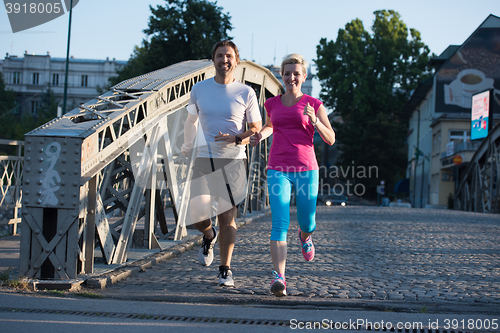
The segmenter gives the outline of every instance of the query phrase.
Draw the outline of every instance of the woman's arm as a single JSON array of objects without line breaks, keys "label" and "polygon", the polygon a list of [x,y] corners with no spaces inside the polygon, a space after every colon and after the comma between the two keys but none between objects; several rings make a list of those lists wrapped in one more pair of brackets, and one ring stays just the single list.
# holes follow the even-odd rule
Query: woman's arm
[{"label": "woman's arm", "polygon": [[271,120],[268,114],[266,117],[266,122],[265,124],[260,131],[256,133],[250,137],[250,145],[253,146],[257,146],[260,141],[264,140],[270,136],[273,132],[273,128]]},{"label": "woman's arm", "polygon": [[308,115],[312,124],[316,123],[315,127],[318,131],[321,137],[327,144],[332,145],[335,143],[335,133],[331,126],[330,122],[327,115],[325,107],[321,104],[316,114],[314,109],[311,105],[307,104],[304,114]]}]

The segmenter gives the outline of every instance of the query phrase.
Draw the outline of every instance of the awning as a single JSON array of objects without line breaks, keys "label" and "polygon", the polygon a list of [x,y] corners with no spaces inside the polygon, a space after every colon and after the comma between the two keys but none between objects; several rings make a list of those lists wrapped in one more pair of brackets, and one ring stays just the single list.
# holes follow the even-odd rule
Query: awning
[{"label": "awning", "polygon": [[409,193],[409,180],[410,179],[406,178],[401,180],[395,185],[394,192],[397,193]]}]

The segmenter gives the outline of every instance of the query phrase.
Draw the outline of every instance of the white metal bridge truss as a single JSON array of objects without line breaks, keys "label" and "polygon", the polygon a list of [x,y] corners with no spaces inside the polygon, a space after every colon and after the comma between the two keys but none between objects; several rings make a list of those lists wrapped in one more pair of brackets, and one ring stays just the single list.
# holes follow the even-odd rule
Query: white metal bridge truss
[{"label": "white metal bridge truss", "polygon": [[496,125],[486,139],[485,138],[473,157],[465,171],[460,177],[460,182],[455,193],[455,208],[459,210],[486,213],[500,213],[500,191],[499,193],[500,181],[500,124]]},{"label": "white metal bridge truss", "polygon": [[[133,238],[140,238],[145,249],[160,248],[159,239],[171,237],[179,241],[186,233],[186,221],[190,173],[193,156],[185,157],[179,152],[183,142],[183,130],[191,88],[198,82],[214,76],[215,71],[211,60],[182,62],[120,83],[104,94],[25,135],[25,154],[23,176],[20,270],[20,275],[40,279],[71,279],[80,274],[93,273],[94,250],[100,248],[106,264],[125,263]],[[248,146],[249,180],[247,197],[240,209],[241,215],[268,206],[264,178],[269,144],[265,141],[255,148]],[[265,120],[264,101],[282,92],[282,86],[268,69],[243,60],[236,69],[235,78],[255,88],[263,118]],[[176,222],[175,230],[168,230],[164,212],[167,205],[172,207]],[[137,224],[140,219],[144,222],[144,233],[138,233]]]}]

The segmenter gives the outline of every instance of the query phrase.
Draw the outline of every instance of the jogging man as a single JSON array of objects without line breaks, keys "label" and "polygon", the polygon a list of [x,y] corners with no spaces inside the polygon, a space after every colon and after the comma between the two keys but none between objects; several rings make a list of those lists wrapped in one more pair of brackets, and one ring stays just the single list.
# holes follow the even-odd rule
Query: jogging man
[{"label": "jogging man", "polygon": [[[255,91],[250,87],[234,79],[234,71],[240,61],[238,49],[232,41],[224,40],[215,44],[212,51],[212,58],[215,68],[215,77],[199,82],[193,86],[188,107],[188,115],[184,130],[184,143],[181,150],[184,155],[188,155],[193,147],[194,138],[198,135],[197,154],[193,169],[189,210],[191,220],[196,228],[204,235],[198,258],[201,265],[208,266],[213,262],[213,248],[218,238],[220,247],[219,286],[234,286],[231,268],[231,259],[234,248],[237,230],[235,220],[238,204],[242,202],[246,194],[246,155],[245,150],[251,136],[262,128],[262,120]],[[217,201],[217,216],[219,227],[218,233],[212,224],[211,215],[214,200]],[[249,126],[245,131],[245,124]]]}]

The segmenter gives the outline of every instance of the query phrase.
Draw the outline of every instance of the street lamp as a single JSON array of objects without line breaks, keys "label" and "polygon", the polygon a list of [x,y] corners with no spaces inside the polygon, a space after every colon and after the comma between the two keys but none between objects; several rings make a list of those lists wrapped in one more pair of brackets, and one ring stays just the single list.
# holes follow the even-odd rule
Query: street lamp
[{"label": "street lamp", "polygon": [[69,58],[70,42],[71,28],[72,16],[73,0],[70,0],[69,19],[68,33],[67,46],[66,64],[65,73],[65,82],[63,100],[63,108],[62,113],[66,113],[67,98],[68,78]]}]

